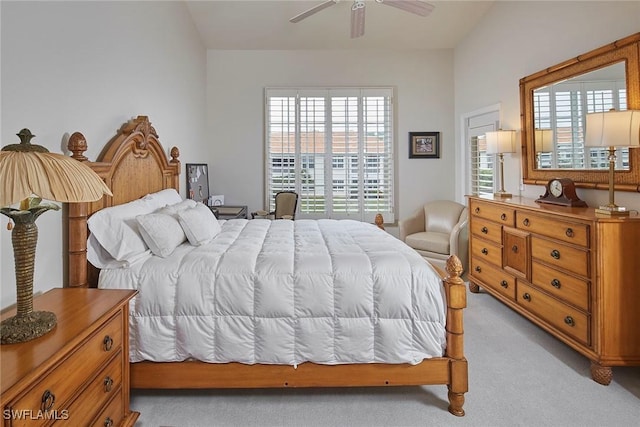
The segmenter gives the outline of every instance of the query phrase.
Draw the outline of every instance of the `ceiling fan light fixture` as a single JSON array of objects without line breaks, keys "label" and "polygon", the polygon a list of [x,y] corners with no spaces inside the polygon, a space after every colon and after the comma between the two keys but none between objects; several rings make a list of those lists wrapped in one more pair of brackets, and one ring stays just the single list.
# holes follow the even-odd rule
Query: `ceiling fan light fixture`
[{"label": "ceiling fan light fixture", "polygon": [[360,1],[356,0],[353,5],[351,9],[351,38],[356,38],[360,37],[364,35],[365,17],[365,6],[364,1]]}]

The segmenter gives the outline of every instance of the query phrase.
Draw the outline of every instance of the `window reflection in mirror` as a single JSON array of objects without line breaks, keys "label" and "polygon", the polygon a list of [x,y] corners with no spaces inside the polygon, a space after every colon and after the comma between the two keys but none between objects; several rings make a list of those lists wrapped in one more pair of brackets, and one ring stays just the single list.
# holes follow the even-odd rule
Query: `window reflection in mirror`
[{"label": "window reflection in mirror", "polygon": [[[627,96],[625,74],[625,62],[621,61],[612,65],[533,90],[534,140],[537,169],[608,169],[608,151],[604,149],[584,148],[585,123],[585,117],[587,113],[627,109]],[[617,151],[617,170],[629,170],[629,148]]]}]

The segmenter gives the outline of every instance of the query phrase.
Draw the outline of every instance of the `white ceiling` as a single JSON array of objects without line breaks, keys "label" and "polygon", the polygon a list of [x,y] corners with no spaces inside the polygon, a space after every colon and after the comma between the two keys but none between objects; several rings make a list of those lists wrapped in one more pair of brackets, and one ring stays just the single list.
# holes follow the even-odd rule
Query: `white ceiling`
[{"label": "white ceiling", "polygon": [[427,49],[454,48],[477,23],[491,6],[494,1],[428,1],[436,7],[429,16],[423,17],[392,7],[367,0],[365,12],[365,36],[354,39],[350,38],[350,10],[353,0],[343,0],[297,23],[290,23],[289,19],[325,1],[323,0],[185,0],[196,26],[207,49],[261,50],[332,49]]}]

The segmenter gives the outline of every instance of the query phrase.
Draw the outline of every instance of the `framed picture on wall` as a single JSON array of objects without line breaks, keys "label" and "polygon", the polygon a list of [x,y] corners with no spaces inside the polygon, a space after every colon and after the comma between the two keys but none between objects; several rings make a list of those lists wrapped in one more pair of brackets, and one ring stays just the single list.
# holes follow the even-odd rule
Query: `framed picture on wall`
[{"label": "framed picture on wall", "polygon": [[440,143],[439,138],[440,132],[409,132],[409,158],[440,158]]},{"label": "framed picture on wall", "polygon": [[208,164],[194,164],[186,163],[187,197],[189,198],[208,205],[209,191]]}]

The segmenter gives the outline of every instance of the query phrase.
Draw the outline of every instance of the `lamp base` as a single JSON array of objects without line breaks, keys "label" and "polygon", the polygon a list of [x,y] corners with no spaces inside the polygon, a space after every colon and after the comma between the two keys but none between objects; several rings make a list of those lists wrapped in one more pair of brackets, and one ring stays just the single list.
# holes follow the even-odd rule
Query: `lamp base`
[{"label": "lamp base", "polygon": [[505,191],[497,191],[499,192],[495,192],[494,195],[496,197],[507,198],[511,198],[512,196],[512,194]]},{"label": "lamp base", "polygon": [[622,217],[630,215],[630,211],[623,207],[618,206],[614,205],[613,206],[607,205],[603,205],[605,206],[601,206],[595,210],[596,215]]},{"label": "lamp base", "polygon": [[57,319],[55,313],[44,311],[34,311],[26,315],[13,316],[2,321],[0,325],[1,339],[1,344],[11,344],[29,341],[44,335],[52,330],[57,325]]}]

